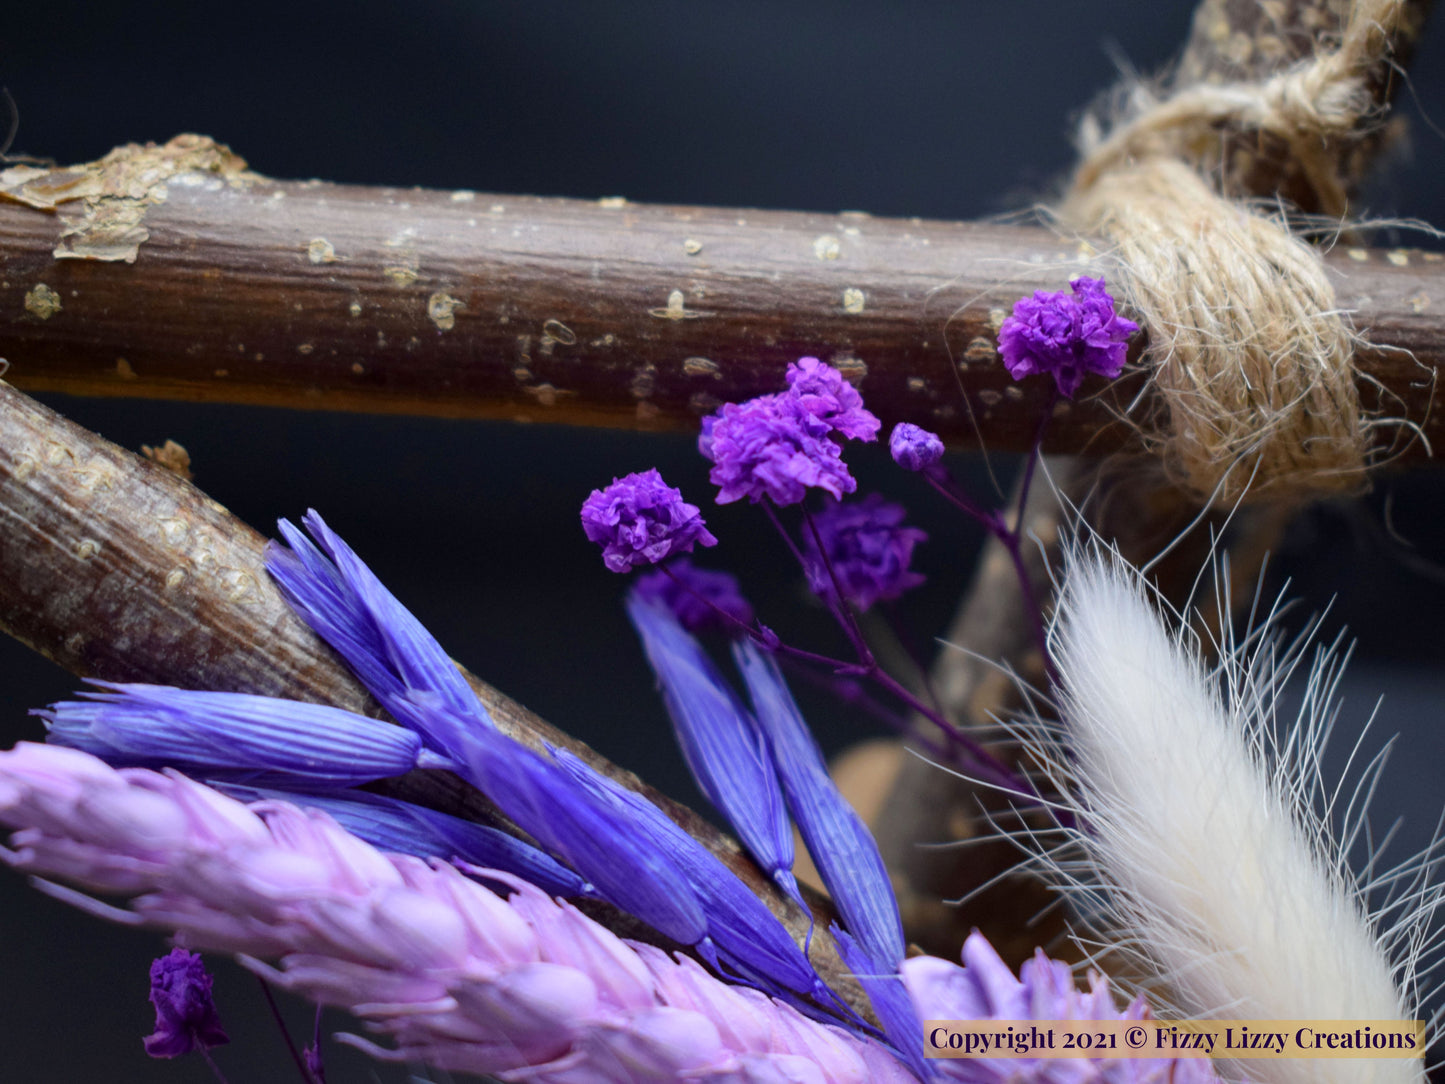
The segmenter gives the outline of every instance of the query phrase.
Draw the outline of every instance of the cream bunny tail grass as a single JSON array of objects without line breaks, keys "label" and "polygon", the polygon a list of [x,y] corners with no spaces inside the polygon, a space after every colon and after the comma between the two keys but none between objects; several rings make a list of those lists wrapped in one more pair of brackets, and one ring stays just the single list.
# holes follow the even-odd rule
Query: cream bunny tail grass
[{"label": "cream bunny tail grass", "polygon": [[[1266,629],[1237,646],[1226,642],[1217,668],[1205,666],[1193,632],[1165,626],[1139,573],[1115,556],[1094,550],[1071,557],[1049,642],[1060,677],[1061,735],[1034,743],[1076,823],[1070,844],[1047,852],[1066,892],[1075,892],[1091,932],[1125,954],[1144,985],[1171,1013],[1222,1019],[1400,1020],[1417,1018],[1416,969],[1439,893],[1427,886],[1433,855],[1428,853],[1388,872],[1373,871],[1367,885],[1349,873],[1345,857],[1359,829],[1340,837],[1329,827],[1339,792],[1320,783],[1319,757],[1333,717],[1332,696],[1341,661],[1332,649],[1319,650],[1300,718],[1276,725],[1277,697],[1284,680],[1300,661],[1299,651],[1278,652]],[[1400,1082],[1425,1080],[1422,1060],[1251,1060],[1235,1070],[1256,1082]],[[1390,901],[1372,915],[1364,899],[1372,891],[1389,890]],[[1379,768],[1376,760],[1354,797],[1367,796]],[[1347,818],[1359,824],[1363,814],[1352,798]]]}]

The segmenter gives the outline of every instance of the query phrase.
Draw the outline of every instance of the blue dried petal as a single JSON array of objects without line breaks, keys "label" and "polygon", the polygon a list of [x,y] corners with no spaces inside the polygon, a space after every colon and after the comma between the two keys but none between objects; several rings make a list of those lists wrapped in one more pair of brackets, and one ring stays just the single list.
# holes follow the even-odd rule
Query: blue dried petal
[{"label": "blue dried petal", "polygon": [[793,875],[794,851],[793,834],[775,772],[756,721],[745,711],[701,647],[667,608],[632,595],[627,600],[627,610],[657,677],[684,757],[700,789],[727,819],[754,860],[801,908],[807,909]]},{"label": "blue dried petal", "polygon": [[578,785],[560,767],[494,730],[469,735],[462,776],[483,791],[512,821],[589,881],[603,898],[683,945],[700,946],[708,935],[708,924],[701,904],[685,876],[669,856],[640,836],[632,819]]},{"label": "blue dried petal", "polygon": [[669,856],[670,861],[683,873],[706,914],[707,932],[723,961],[742,975],[846,1009],[822,981],[785,927],[758,897],[715,856],[644,797],[609,779],[566,750],[552,749],[557,765],[584,790],[629,818],[637,845]]},{"label": "blue dried petal", "polygon": [[500,830],[386,796],[359,791],[325,794],[287,791],[221,783],[219,789],[243,801],[279,800],[325,812],[351,833],[385,851],[450,861],[459,859],[472,866],[503,871],[522,878],[552,896],[568,898],[596,896],[595,890],[576,874],[540,850]]},{"label": "blue dried petal", "polygon": [[[289,602],[317,634],[341,654],[356,675],[398,721],[421,734],[431,747],[455,757],[462,743],[460,732],[495,728],[488,713],[451,659],[415,616],[390,593],[364,563],[312,510],[303,519],[303,524],[319,544],[320,549],[287,520],[279,521],[278,528],[292,549],[273,544],[267,548],[266,566]],[[424,699],[438,700],[447,710],[440,714],[417,702]]]},{"label": "blue dried petal", "polygon": [[92,753],[117,766],[174,767],[203,772],[223,771],[321,786],[353,786],[403,774],[415,768],[452,768],[451,762],[424,749],[418,736],[402,728],[329,706],[237,693],[184,690],[163,686],[91,682],[106,692],[83,692],[88,700],[59,702],[34,713],[47,720],[49,741]]},{"label": "blue dried petal", "polygon": [[838,945],[840,957],[866,992],[887,1036],[908,1066],[923,1080],[932,1080],[936,1074],[925,1058],[923,1043],[923,1025],[897,967],[877,960],[843,930],[835,925],[830,928]]},{"label": "blue dried petal", "polygon": [[746,642],[734,643],[733,652],[749,689],[756,717],[768,739],[789,808],[828,890],[850,930],[873,959],[896,969],[905,952],[901,921],[891,882],[871,833],[835,787],[822,756],[773,660]]}]

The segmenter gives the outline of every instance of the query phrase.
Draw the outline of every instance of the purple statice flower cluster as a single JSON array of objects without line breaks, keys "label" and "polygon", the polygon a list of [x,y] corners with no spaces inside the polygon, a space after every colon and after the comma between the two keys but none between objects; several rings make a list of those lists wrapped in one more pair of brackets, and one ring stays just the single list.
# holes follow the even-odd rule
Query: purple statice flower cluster
[{"label": "purple statice flower cluster", "polygon": [[906,591],[923,583],[924,576],[909,569],[914,547],[928,538],[923,530],[903,525],[906,509],[874,493],[860,501],[832,503],[814,517],[815,530],[806,536],[805,569],[812,591],[825,598],[837,593],[860,610],[867,610],[877,601],[895,599]]},{"label": "purple statice flower cluster", "polygon": [[[813,357],[804,357],[786,370],[787,390],[724,406],[704,420],[698,449],[714,464],[709,478],[718,488],[719,505],[744,498],[778,507],[799,504],[810,489],[820,489],[835,500],[811,522],[805,541],[804,569],[815,592],[828,601],[844,600],[865,610],[880,599],[893,599],[924,580],[908,568],[914,547],[926,538],[925,532],[902,525],[903,509],[874,495],[855,505],[838,501],[857,486],[843,461],[839,439],[875,440],[881,424],[839,371]],[[705,545],[714,542],[696,511],[652,471],[593,492],[583,504],[582,522],[589,539],[603,545],[604,561],[613,572],[659,562],[705,535]],[[748,628],[753,610],[728,574],[700,569],[681,559],[639,581],[637,592],[669,608],[691,632],[705,627]],[[934,463],[943,452],[940,438],[915,426],[898,427],[891,442],[894,457],[915,470]],[[648,494],[666,492],[667,500],[649,500],[649,530],[632,527],[638,516],[618,515],[613,509],[638,504],[632,495],[641,478],[647,478]]]},{"label": "purple statice flower cluster", "polygon": [[228,1043],[229,1038],[221,1024],[212,996],[213,979],[205,967],[201,956],[176,947],[167,955],[154,960],[150,969],[150,999],[156,1011],[155,1033],[144,1038],[145,1051],[152,1057],[171,1058],[199,1049],[203,1050]]},{"label": "purple statice flower cluster", "polygon": [[740,404],[727,404],[704,422],[698,450],[714,464],[709,479],[719,487],[717,503],[729,503],[746,498],[756,503],[765,499],[780,507],[801,503],[809,489],[818,488],[840,499],[858,487],[841,458],[841,448],[834,436],[869,441],[876,439],[881,422],[863,407],[861,396],[837,370],[807,356],[787,369],[787,391],[757,397]]},{"label": "purple statice flower cluster", "polygon": [[591,494],[582,507],[582,524],[588,539],[603,546],[604,563],[614,572],[623,572],[639,565],[654,564],[678,553],[691,552],[695,544],[712,547],[717,541],[705,527],[698,508],[683,501],[680,491],[666,484],[656,468],[614,480],[612,484]]},{"label": "purple statice flower cluster", "polygon": [[999,353],[1015,381],[1039,373],[1053,376],[1059,394],[1072,399],[1088,372],[1112,379],[1119,376],[1126,360],[1128,339],[1139,329],[1137,324],[1117,314],[1114,302],[1102,278],[1079,277],[1071,281],[1072,293],[1036,291],[1033,297],[1019,300],[999,330]]}]

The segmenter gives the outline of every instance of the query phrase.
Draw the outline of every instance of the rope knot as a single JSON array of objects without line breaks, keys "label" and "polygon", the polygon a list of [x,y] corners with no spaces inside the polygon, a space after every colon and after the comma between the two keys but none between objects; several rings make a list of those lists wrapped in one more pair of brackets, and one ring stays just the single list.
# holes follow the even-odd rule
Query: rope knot
[{"label": "rope knot", "polygon": [[1122,275],[1119,283],[1150,333],[1148,356],[1162,407],[1144,431],[1174,477],[1199,495],[1233,502],[1246,494],[1338,492],[1363,488],[1368,442],[1352,361],[1356,337],[1338,307],[1321,258],[1282,219],[1221,195],[1202,176],[1224,131],[1254,130],[1280,139],[1327,206],[1343,206],[1343,186],[1329,143],[1352,132],[1371,107],[1364,72],[1383,55],[1402,0],[1356,0],[1337,48],[1295,68],[1255,83],[1191,86],[1168,98],[1149,101],[1132,120],[1092,144],[1076,173],[1062,216],[1074,227],[1110,238]]}]

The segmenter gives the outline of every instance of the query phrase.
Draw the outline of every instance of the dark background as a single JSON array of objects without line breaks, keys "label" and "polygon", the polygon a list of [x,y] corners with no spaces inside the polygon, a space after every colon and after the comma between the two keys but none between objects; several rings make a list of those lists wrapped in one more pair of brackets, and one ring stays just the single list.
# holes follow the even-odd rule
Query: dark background
[{"label": "dark background", "polygon": [[[41,3],[9,6],[0,33],[0,80],[18,100],[23,122],[15,150],[71,162],[97,158],[116,144],[194,131],[216,136],[269,176],[520,193],[951,218],[985,217],[1047,199],[1070,162],[1069,118],[1115,78],[1115,54],[1146,72],[1166,63],[1187,34],[1191,4],[1052,0],[833,2],[325,2],[254,0],[246,5]],[[703,468],[688,439],[569,429],[49,397],[56,408],[130,448],[174,437],[189,448],[201,487],[260,529],[317,506],[461,661],[535,710],[682,799],[696,804],[619,603],[623,582],[605,571],[576,522],[581,499],[613,476],[655,464],[706,512],[722,543],[709,562],[738,570],[766,619],[786,634],[825,644],[778,544],[746,509],[713,510]],[[1352,734],[1385,692],[1377,737],[1406,733],[1375,809],[1382,828],[1402,814],[1409,840],[1427,838],[1441,804],[1436,766],[1445,749],[1439,723],[1445,477],[1433,469],[1382,478],[1370,499],[1308,514],[1275,564],[1273,590],[1289,575],[1303,614],[1333,603],[1326,629],[1347,625],[1360,641],[1341,728]],[[145,968],[163,946],[159,936],[112,929],[43,898],[0,870],[0,1081],[199,1081],[212,1079],[198,1061],[150,1062],[139,1043],[151,1024]],[[1412,144],[1395,155],[1369,193],[1368,211],[1445,222],[1445,137],[1418,119],[1420,103],[1445,121],[1445,26],[1424,40],[1400,110],[1415,117]],[[903,608],[920,641],[939,634],[964,586],[977,540],[871,449],[850,454],[860,477],[911,502],[933,537],[917,557],[931,584]],[[221,962],[217,996],[235,1041],[217,1055],[233,1083],[287,1079],[291,1071],[249,976]],[[76,680],[10,641],[0,643],[3,744],[42,733],[25,710],[68,695]],[[404,1080],[407,1075],[331,1046],[331,1081]],[[822,702],[809,713],[832,750],[867,731]],[[980,458],[961,457],[956,465],[988,486]]]}]

